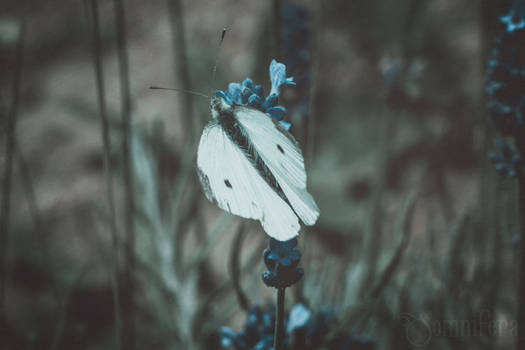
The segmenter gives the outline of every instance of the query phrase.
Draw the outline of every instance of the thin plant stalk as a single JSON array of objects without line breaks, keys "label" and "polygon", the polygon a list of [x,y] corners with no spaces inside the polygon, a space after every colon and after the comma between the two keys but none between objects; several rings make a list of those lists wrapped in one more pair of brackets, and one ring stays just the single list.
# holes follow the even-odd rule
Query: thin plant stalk
[{"label": "thin plant stalk", "polygon": [[[183,20],[183,8],[180,0],[167,0],[168,10],[172,33],[172,48],[175,59],[175,71],[176,75],[180,81],[182,91],[192,91],[189,67],[186,53],[187,49],[185,37],[185,30]],[[194,117],[193,104],[193,99],[190,93],[183,93],[182,116],[183,130],[188,130],[183,134],[187,135],[187,144],[193,145],[193,140],[197,140],[200,129],[200,123],[197,123]],[[175,268],[178,274],[182,274],[182,246],[184,235],[180,228],[175,231],[173,242],[174,246],[174,262]],[[197,214],[195,219],[196,231],[202,234],[205,230],[201,211],[197,209]]]},{"label": "thin plant stalk", "polygon": [[[180,0],[167,0],[170,21],[172,33],[172,48],[175,58],[176,74],[180,80],[182,91],[191,91],[191,81],[189,73],[189,67],[186,52],[187,52],[183,19],[183,8]],[[185,133],[191,137],[198,137],[197,133],[199,132],[197,123],[195,123],[193,115],[193,100],[191,94],[187,93],[183,93],[184,98],[182,108],[183,130],[191,130],[191,132]]]},{"label": "thin plant stalk", "polygon": [[[28,164],[25,159],[19,144],[15,137],[15,149],[14,151],[17,159],[18,167],[20,174],[20,180],[24,189],[29,212],[32,218],[38,243],[40,248],[39,251],[42,264],[49,263],[53,268],[53,255],[51,254],[49,245],[46,239],[48,234],[41,212],[39,208],[35,191]],[[53,283],[52,290],[57,303],[61,308],[62,297],[57,285]]]},{"label": "thin plant stalk", "polygon": [[114,199],[114,192],[112,180],[113,176],[113,172],[110,160],[110,152],[111,144],[109,132],[109,125],[105,98],[104,77],[102,62],[101,44],[97,0],[90,0],[89,3],[91,15],[92,43],[92,49],[93,63],[95,74],[97,90],[97,94],[101,124],[103,147],[103,158],[106,187],[106,198],[109,209],[110,232],[112,245],[112,274],[111,278],[113,298],[114,310],[115,334],[116,348],[121,349],[122,342],[121,333],[121,312],[119,283],[118,248],[119,244],[118,240],[116,224],[116,215]]},{"label": "thin plant stalk", "polygon": [[[519,274],[518,297],[518,334],[516,346],[516,349],[520,350],[525,349],[525,173],[523,170],[518,173],[518,209],[520,237],[519,242]],[[525,155],[525,127],[521,126],[515,130],[514,138],[516,146],[522,157]]]},{"label": "thin plant stalk", "polygon": [[518,337],[516,347],[516,349],[525,349],[525,174],[520,174],[518,179],[519,193],[519,213],[520,223],[519,260],[519,269],[518,304]]},{"label": "thin plant stalk", "polygon": [[2,186],[3,193],[2,200],[2,207],[0,213],[0,262],[1,266],[0,275],[0,321],[5,321],[6,314],[5,307],[5,296],[8,269],[7,252],[10,209],[11,185],[11,180],[13,164],[13,157],[15,149],[16,117],[17,119],[20,95],[20,85],[22,77],[22,67],[23,61],[26,24],[25,14],[22,14],[20,22],[20,30],[16,46],[14,78],[12,88],[12,96],[11,105],[6,119],[5,152],[5,161],[4,174]]},{"label": "thin plant stalk", "polygon": [[317,124],[317,115],[316,111],[317,107],[317,102],[319,87],[318,77],[320,77],[321,58],[322,48],[323,25],[324,21],[323,12],[323,1],[321,0],[317,4],[317,8],[314,15],[316,16],[315,20],[316,24],[315,36],[315,40],[311,72],[312,76],[309,94],[309,113],[306,128],[306,158],[307,166],[311,166],[313,159],[315,148],[315,132]]},{"label": "thin plant stalk", "polygon": [[382,200],[384,196],[386,181],[388,161],[391,153],[392,139],[395,132],[395,123],[394,118],[399,117],[396,115],[388,115],[388,110],[386,106],[383,113],[384,119],[382,124],[381,137],[381,143],[378,151],[377,160],[377,178],[376,186],[371,203],[370,213],[368,217],[368,221],[367,234],[364,235],[363,244],[363,250],[365,262],[365,271],[360,289],[360,294],[364,296],[376,276],[378,257],[380,253],[380,244],[382,232],[381,222],[382,212]]},{"label": "thin plant stalk", "polygon": [[273,0],[272,8],[273,14],[273,23],[274,57],[276,60],[280,61],[281,57],[281,30],[282,24],[280,10],[280,0]]},{"label": "thin plant stalk", "polygon": [[125,318],[124,337],[127,343],[123,346],[128,349],[133,347],[134,337],[133,291],[134,289],[133,282],[135,239],[134,214],[135,211],[134,188],[131,153],[130,151],[132,142],[131,123],[131,113],[132,105],[130,87],[129,68],[126,32],[125,27],[126,23],[125,8],[122,0],[114,0],[114,6],[118,55],[121,96],[121,124],[122,130],[121,143],[123,162],[123,168],[125,203],[125,221],[124,229],[127,236],[127,248],[125,252],[127,264],[123,276],[123,288],[126,292],[123,296],[123,307],[127,310],[128,316]]},{"label": "thin plant stalk", "polygon": [[78,273],[74,278],[74,279],[65,291],[59,312],[57,322],[53,336],[51,344],[49,348],[51,350],[56,350],[60,349],[67,325],[68,324],[69,308],[71,301],[71,297],[82,281],[88,271],[89,267],[81,267]]},{"label": "thin plant stalk", "polygon": [[233,286],[239,305],[244,311],[248,311],[250,303],[246,295],[242,289],[240,278],[241,267],[240,262],[240,253],[242,248],[243,240],[245,236],[245,231],[243,222],[241,223],[235,235],[231,250],[230,257],[230,262],[231,278]]},{"label": "thin plant stalk", "polygon": [[[323,20],[323,7],[322,0],[317,3],[317,8],[315,12],[315,21],[316,25],[315,36],[315,40],[311,70],[312,75],[309,94],[309,115],[303,132],[306,150],[305,164],[308,169],[312,166],[315,149],[315,132],[317,124],[317,116],[316,112],[317,104],[317,100],[319,85],[318,80],[321,63],[321,52]],[[296,301],[307,304],[306,296],[304,292],[305,282],[306,278],[302,278],[297,284],[294,291]],[[301,240],[302,244],[302,248],[305,258],[309,256],[308,251],[309,243],[311,240],[310,235],[303,235]]]},{"label": "thin plant stalk", "polygon": [[[516,349],[520,350],[525,349],[525,173],[522,169],[518,176],[518,209],[520,237],[519,242],[519,274],[518,297],[518,334],[516,346]],[[525,127],[521,126],[515,130],[514,138],[516,146],[522,157],[525,155]]]},{"label": "thin plant stalk", "polygon": [[277,288],[277,307],[275,320],[274,339],[274,345],[273,350],[282,350],[284,341],[284,315],[285,293],[285,288]]}]

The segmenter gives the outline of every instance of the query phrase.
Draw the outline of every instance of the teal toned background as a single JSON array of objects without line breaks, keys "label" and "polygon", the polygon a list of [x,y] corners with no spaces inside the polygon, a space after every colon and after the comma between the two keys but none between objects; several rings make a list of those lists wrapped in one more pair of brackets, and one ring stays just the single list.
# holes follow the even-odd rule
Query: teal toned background
[{"label": "teal toned background", "polygon": [[[12,174],[2,276],[4,291],[0,338],[0,349],[115,349],[115,309],[118,313],[123,349],[219,349],[218,329],[225,324],[239,331],[247,317],[238,302],[240,293],[247,296],[251,305],[273,303],[273,291],[261,282],[262,252],[269,242],[259,223],[230,216],[205,199],[195,171],[196,150],[199,134],[210,117],[208,99],[188,94],[148,89],[152,85],[173,87],[207,94],[249,77],[269,91],[268,67],[271,59],[286,60],[285,40],[276,45],[276,6],[286,6],[288,1],[142,1],[124,0],[129,81],[129,102],[127,106],[118,51],[122,42],[112,0],[98,0],[101,55],[111,147],[117,240],[112,242],[110,209],[106,197],[100,115],[92,52],[92,24],[87,1],[1,1],[0,10],[0,114],[2,118],[1,167],[2,177],[12,154]],[[516,340],[518,265],[518,220],[516,183],[497,176],[486,156],[492,147],[492,134],[487,128],[485,73],[489,53],[503,27],[498,20],[509,4],[480,0],[417,0],[337,1],[294,1],[304,12],[309,33],[294,43],[308,54],[307,78],[295,88],[287,87],[279,103],[288,108],[288,119],[305,155],[309,189],[322,211],[318,223],[299,234],[305,277],[287,293],[287,309],[300,300],[314,309],[335,308],[341,325],[375,341],[378,349],[510,349]],[[129,167],[122,152],[122,115],[130,117]],[[453,325],[463,321],[475,328],[480,317],[496,322],[495,330],[481,327],[478,335]],[[10,148],[7,122],[18,90],[15,134]],[[133,178],[134,217],[127,217],[129,198],[124,173]],[[112,279],[116,256],[121,311],[115,308]],[[22,36],[23,56],[17,55],[17,43]],[[17,69],[21,69],[19,89],[14,88]],[[219,49],[222,28],[229,29]],[[25,32],[20,29],[25,16]]]}]

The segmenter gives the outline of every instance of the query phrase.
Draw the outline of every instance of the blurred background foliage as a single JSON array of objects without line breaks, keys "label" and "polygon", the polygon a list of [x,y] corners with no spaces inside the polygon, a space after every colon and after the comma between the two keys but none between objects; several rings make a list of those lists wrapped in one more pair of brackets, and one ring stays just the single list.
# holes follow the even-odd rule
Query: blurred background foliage
[{"label": "blurred background foliage", "polygon": [[[119,11],[119,1],[98,0],[100,55],[111,146],[107,155],[113,170],[115,216],[111,215],[104,176],[104,156],[93,57],[93,14],[90,1],[2,1],[0,16],[0,113],[2,117],[2,176],[10,163],[13,176],[1,194],[11,206],[3,219],[3,293],[0,345],[5,349],[220,349],[219,329],[223,324],[241,330],[250,306],[271,303],[273,291],[262,284],[262,252],[268,241],[259,224],[227,215],[205,200],[195,172],[196,145],[203,126],[210,119],[209,100],[188,94],[149,90],[151,84],[208,93],[249,77],[269,91],[268,64],[273,57],[286,64],[298,87],[286,89],[280,103],[289,109],[287,117],[305,155],[309,188],[321,209],[320,221],[299,236],[305,278],[286,295],[289,308],[300,301],[313,310],[336,309],[337,322],[329,326],[328,336],[342,328],[372,340],[378,349],[510,349],[516,340],[516,325],[519,227],[515,181],[498,177],[486,158],[493,141],[486,122],[485,70],[489,52],[505,26],[497,20],[508,11],[510,2],[482,0],[281,1],[148,1],[126,0]],[[484,317],[498,325],[495,330],[482,326],[476,334],[449,325],[464,321],[473,327]],[[221,48],[217,48],[223,27],[229,28]],[[16,117],[16,129],[10,134],[9,119]],[[113,241],[110,228],[114,217],[117,237]],[[119,18],[124,19],[124,31],[119,31]],[[121,146],[128,142],[129,158]],[[121,120],[129,118],[128,131]],[[217,76],[211,75],[217,61]]]}]

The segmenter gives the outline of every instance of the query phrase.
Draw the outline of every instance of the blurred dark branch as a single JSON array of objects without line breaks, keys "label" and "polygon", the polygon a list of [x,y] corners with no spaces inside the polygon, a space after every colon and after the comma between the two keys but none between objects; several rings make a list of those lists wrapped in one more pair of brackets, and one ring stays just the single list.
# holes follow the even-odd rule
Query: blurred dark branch
[{"label": "blurred dark branch", "polygon": [[418,20],[422,18],[421,13],[423,7],[427,3],[417,0],[410,0],[407,9],[406,13],[404,15],[404,21],[401,27],[401,33],[398,39],[401,50],[402,50],[401,55],[408,62],[412,57],[416,53],[411,52],[410,41],[412,39],[415,32],[414,29],[418,30],[417,24]]},{"label": "blurred dark branch", "polygon": [[368,298],[377,298],[385,288],[393,276],[401,261],[408,246],[411,232],[410,228],[410,224],[413,213],[416,198],[412,194],[408,199],[404,207],[401,222],[398,226],[396,235],[401,237],[401,239],[396,250],[389,261],[380,277],[370,293]]},{"label": "blurred dark branch", "polygon": [[[519,188],[518,205],[519,229],[520,230],[519,239],[519,251],[518,255],[519,263],[519,275],[518,298],[518,337],[516,345],[516,349],[525,349],[525,174],[523,170],[518,174],[518,184]],[[522,126],[514,131],[514,139],[518,150],[522,157],[525,157],[525,128]],[[524,94],[523,89],[520,93]]]},{"label": "blurred dark branch", "polygon": [[229,258],[232,284],[240,307],[245,311],[248,311],[250,303],[246,295],[242,289],[240,281],[240,255],[242,247],[243,241],[245,235],[244,224],[241,222],[236,232],[232,246],[230,250],[230,260]]},{"label": "blurred dark branch", "polygon": [[111,146],[109,131],[109,123],[105,98],[104,75],[102,63],[102,52],[100,27],[97,0],[90,0],[88,5],[90,17],[92,42],[92,52],[93,66],[95,75],[97,95],[101,127],[101,136],[103,144],[103,160],[105,177],[106,193],[106,199],[109,210],[109,224],[112,246],[112,264],[111,287],[113,298],[116,348],[120,350],[122,345],[121,326],[122,328],[121,319],[122,321],[120,294],[119,277],[119,243],[116,224],[116,215],[113,184],[113,171],[110,158]]},{"label": "blurred dark branch", "polygon": [[[421,135],[424,135],[423,153],[428,154],[425,158],[426,163],[424,179],[429,192],[433,193],[438,197],[442,212],[447,222],[452,222],[454,214],[452,197],[446,185],[445,171],[447,162],[447,158],[451,156],[446,150],[453,142],[450,137],[445,136],[440,139],[436,139],[428,129],[422,124],[420,124]],[[444,134],[449,135],[454,134],[454,130],[450,130]],[[459,120],[452,128],[458,128]]]},{"label": "blurred dark branch", "polygon": [[[460,298],[462,290],[466,289],[466,276],[467,263],[465,260],[465,252],[469,243],[468,240],[470,225],[470,218],[466,213],[452,225],[449,235],[451,239],[446,257],[442,274],[443,288],[443,292],[447,294],[444,299],[447,303],[457,314],[450,317],[457,317],[462,307],[466,307]],[[444,318],[448,317],[445,310],[441,310]]]},{"label": "blurred dark branch", "polygon": [[381,223],[382,221],[382,201],[386,186],[388,162],[390,157],[393,139],[395,132],[395,120],[399,115],[390,115],[386,106],[383,114],[382,125],[380,140],[381,143],[377,152],[376,164],[377,174],[375,187],[369,212],[367,226],[363,241],[364,267],[363,280],[360,287],[360,294],[365,295],[367,290],[375,278],[377,268],[378,256],[380,252],[380,247],[382,231]]},{"label": "blurred dark branch", "polygon": [[122,305],[128,314],[125,320],[123,340],[127,343],[122,346],[127,349],[133,349],[134,345],[134,332],[133,297],[134,286],[133,277],[134,263],[135,241],[134,213],[135,209],[134,192],[134,185],[131,154],[130,149],[132,144],[131,121],[131,114],[132,104],[130,88],[129,69],[126,32],[126,21],[125,8],[122,0],[113,0],[114,7],[119,67],[119,72],[121,96],[121,110],[122,132],[121,144],[123,161],[123,172],[125,191],[125,220],[124,231],[126,235],[128,247],[124,252],[127,257],[122,282],[122,290],[126,292],[122,294]]},{"label": "blurred dark branch", "polygon": [[210,92],[210,96],[214,95],[213,89],[215,88],[216,79],[217,67],[219,60],[221,47],[228,29],[224,27],[221,33],[221,37],[218,46],[216,55],[214,61],[214,65],[212,71],[212,82],[211,87],[212,91]]},{"label": "blurred dark branch", "polygon": [[83,266],[79,271],[72,282],[68,287],[62,300],[60,307],[60,312],[58,316],[57,322],[53,336],[53,339],[49,349],[52,350],[59,350],[61,347],[61,343],[64,336],[64,332],[68,322],[68,314],[71,298],[71,297],[82,281],[83,278],[89,270],[89,266]]},{"label": "blurred dark branch", "polygon": [[[20,177],[25,193],[28,207],[31,217],[32,217],[39,246],[38,250],[41,255],[42,264],[48,263],[49,265],[53,266],[53,255],[51,254],[48,242],[48,231],[44,223],[40,209],[39,209],[35,191],[29,167],[24,157],[23,153],[16,139],[15,141],[15,149],[14,151],[17,157],[19,171],[20,173]],[[53,283],[53,293],[57,304],[60,304],[61,296],[57,286]]]},{"label": "blurred dark branch", "polygon": [[217,241],[223,232],[225,232],[227,227],[231,224],[232,216],[224,212],[221,212],[214,222],[212,226],[208,231],[205,236],[204,240],[198,249],[194,252],[192,256],[187,263],[184,270],[185,274],[188,274],[192,272],[197,272],[201,264],[205,262],[209,255],[212,248],[216,245]]},{"label": "blurred dark branch", "polygon": [[323,42],[322,36],[323,36],[324,21],[323,14],[323,0],[318,1],[317,9],[314,13],[315,19],[315,26],[314,31],[315,38],[313,48],[312,68],[311,71],[312,76],[310,86],[309,112],[310,111],[306,125],[307,130],[306,133],[306,165],[311,167],[315,150],[315,133],[317,126],[317,104],[319,97],[319,87],[321,76],[320,72],[321,62],[321,49]]},{"label": "blurred dark branch", "polygon": [[327,339],[330,340],[340,332],[346,329],[356,322],[360,322],[363,329],[368,319],[372,316],[377,305],[380,300],[384,290],[394,275],[400,264],[408,246],[411,232],[410,227],[411,219],[413,218],[414,206],[417,199],[416,194],[410,194],[406,200],[396,225],[396,235],[400,240],[397,247],[393,253],[389,261],[375,284],[366,293],[361,302],[355,306],[351,306],[346,309],[342,315],[340,324],[329,332]]},{"label": "blurred dark branch", "polygon": [[[216,332],[216,328],[210,329],[203,329],[202,325],[208,314],[212,305],[218,300],[229,292],[233,286],[232,280],[227,280],[203,297],[203,301],[199,307],[199,309],[195,316],[193,323],[193,327],[194,337],[197,339],[199,335],[209,332]],[[241,278],[247,274],[252,272],[258,265],[261,260],[260,258],[265,246],[267,245],[267,240],[261,239],[256,247],[248,258],[246,262],[242,267],[240,273]]]},{"label": "blurred dark branch", "polygon": [[178,276],[182,273],[183,266],[183,242],[186,229],[194,217],[194,213],[198,211],[199,199],[200,194],[195,185],[197,181],[193,166],[196,161],[196,143],[194,138],[189,138],[185,141],[180,162],[180,167],[181,171],[177,174],[173,188],[173,193],[170,206],[171,210],[168,219],[169,222],[167,232],[173,234],[173,266]]},{"label": "blurred dark branch", "polygon": [[24,57],[24,47],[26,32],[26,15],[24,11],[21,16],[15,55],[15,66],[12,89],[12,98],[10,108],[7,115],[5,133],[5,163],[2,187],[2,207],[0,213],[0,275],[0,324],[6,321],[5,301],[5,293],[7,280],[8,268],[7,251],[10,210],[11,188],[11,180],[13,164],[13,157],[15,149],[16,120],[18,112],[20,95],[20,86],[22,78],[22,69]]}]

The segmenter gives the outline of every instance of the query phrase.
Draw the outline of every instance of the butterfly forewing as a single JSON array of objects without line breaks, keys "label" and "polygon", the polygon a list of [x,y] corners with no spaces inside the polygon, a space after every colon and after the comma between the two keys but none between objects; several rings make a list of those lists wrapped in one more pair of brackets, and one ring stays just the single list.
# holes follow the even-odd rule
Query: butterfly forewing
[{"label": "butterfly forewing", "polygon": [[242,150],[229,138],[227,132],[215,121],[211,121],[204,130],[199,145],[197,161],[199,176],[207,198],[212,201],[216,202],[219,207],[231,213],[242,217],[260,220],[265,230],[270,236],[280,240],[287,240],[297,235],[300,228],[297,217],[288,205],[268,184],[261,176]]},{"label": "butterfly forewing", "polygon": [[303,156],[299,147],[293,136],[284,129],[270,117],[259,111],[254,109],[240,106],[236,106],[234,110],[235,117],[241,124],[253,145],[278,182],[293,209],[306,225],[312,225],[316,222],[319,215],[319,210],[313,198],[306,190],[306,175]]}]

